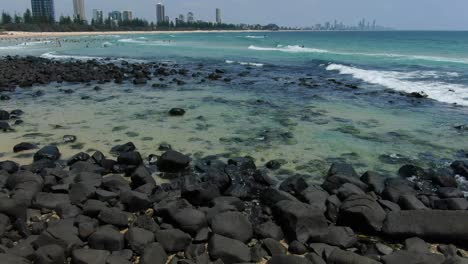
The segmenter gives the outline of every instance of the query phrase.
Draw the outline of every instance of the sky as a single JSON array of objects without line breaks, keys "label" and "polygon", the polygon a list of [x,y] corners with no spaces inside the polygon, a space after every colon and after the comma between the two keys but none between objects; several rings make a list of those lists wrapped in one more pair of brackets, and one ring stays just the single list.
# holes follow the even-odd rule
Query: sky
[{"label": "sky", "polygon": [[[324,22],[337,20],[349,25],[357,25],[358,21],[364,18],[371,21],[376,19],[378,25],[404,30],[418,29],[425,30],[468,30],[468,0],[162,0],[166,7],[166,12],[172,19],[180,14],[185,14],[190,11],[194,12],[195,18],[210,21],[215,21],[215,8],[221,8],[223,21],[229,23],[235,23],[262,24],[275,23],[282,26],[309,26]],[[158,0],[84,0],[88,19],[93,9],[100,9],[106,13],[113,10],[132,10],[134,17],[144,18],[150,21],[155,21],[155,6]],[[16,12],[23,13],[30,5],[30,0],[0,0],[0,9],[12,13]],[[55,0],[56,15],[73,15],[73,10],[72,0]]]}]

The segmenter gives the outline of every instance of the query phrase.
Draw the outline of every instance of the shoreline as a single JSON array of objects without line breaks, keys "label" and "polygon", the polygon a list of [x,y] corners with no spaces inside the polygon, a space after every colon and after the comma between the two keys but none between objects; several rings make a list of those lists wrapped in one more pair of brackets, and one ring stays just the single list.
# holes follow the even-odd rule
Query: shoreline
[{"label": "shoreline", "polygon": [[[38,144],[36,138],[15,139],[13,152],[30,154],[27,161],[18,163],[2,158],[0,164],[0,200],[0,233],[5,253],[0,253],[0,258],[8,263],[29,263],[34,260],[62,263],[69,257],[73,263],[94,263],[97,259],[104,263],[176,263],[266,263],[270,264],[359,263],[411,263],[462,263],[468,255],[465,250],[468,244],[468,201],[463,195],[459,177],[468,178],[468,161],[459,160],[435,170],[408,162],[388,177],[374,171],[358,170],[347,162],[337,161],[328,166],[316,185],[308,182],[310,175],[284,173],[281,180],[271,176],[283,166],[279,160],[262,161],[234,154],[230,157],[206,154],[200,157],[173,148],[168,144],[153,145],[150,153],[142,152],[142,144],[134,144],[128,136],[110,148],[76,149],[71,158],[65,157],[62,144]],[[151,85],[156,90],[184,85],[195,78],[188,69],[159,64],[101,64],[97,62],[56,62],[45,59],[28,57],[8,59],[2,70],[9,79],[4,81],[13,92],[16,87],[32,88],[41,83],[89,83],[89,90],[106,92],[99,85],[106,83],[126,83],[135,87],[149,85],[149,80],[163,77],[171,81]],[[12,108],[0,110],[0,133],[22,132],[22,123],[41,122],[30,118],[30,112]],[[233,77],[228,71],[208,68],[202,75],[206,82],[230,82]],[[190,114],[191,108],[164,108],[163,116],[176,120]],[[76,135],[64,135],[63,144],[80,142]],[[33,91],[32,98],[42,96],[49,91]],[[63,94],[74,94],[74,90],[62,87]],[[80,100],[91,100],[87,93]],[[12,97],[1,100],[16,100]],[[9,95],[6,89],[2,95]]]},{"label": "shoreline", "polygon": [[256,30],[183,30],[179,31],[97,31],[75,32],[35,32],[13,31],[5,31],[4,34],[0,34],[0,39],[25,38],[36,38],[59,37],[82,36],[110,35],[121,35],[158,34],[174,34],[197,33],[227,33],[231,32],[236,33],[240,33],[244,32],[246,33],[253,32],[251,33],[260,32],[270,32],[272,31]]}]

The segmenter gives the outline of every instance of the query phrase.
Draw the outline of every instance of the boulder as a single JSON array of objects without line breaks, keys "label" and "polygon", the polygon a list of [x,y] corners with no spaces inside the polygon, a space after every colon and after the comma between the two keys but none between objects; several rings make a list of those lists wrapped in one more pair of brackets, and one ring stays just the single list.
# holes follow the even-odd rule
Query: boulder
[{"label": "boulder", "polygon": [[336,249],[331,252],[331,253],[327,259],[327,264],[380,264],[380,262],[364,256],[361,256],[355,253],[349,251],[345,251],[340,249]]},{"label": "boulder", "polygon": [[58,245],[56,245],[50,244],[52,245],[48,245],[38,248],[36,251],[35,255],[36,261],[35,263],[40,264],[58,264],[65,263],[66,259],[66,257],[64,249]]},{"label": "boulder", "polygon": [[337,246],[343,248],[349,248],[353,246],[353,245],[357,243],[357,237],[352,229],[348,227],[340,226],[330,226],[328,229],[328,233],[325,235],[315,240],[316,242],[320,242],[335,246]]},{"label": "boulder", "polygon": [[342,185],[345,183],[349,183],[353,184],[363,190],[367,190],[368,186],[359,179],[359,177],[354,169],[351,165],[344,163],[334,163],[331,167],[323,184],[322,183],[322,187],[329,192],[332,193]]},{"label": "boulder", "polygon": [[380,194],[382,193],[385,187],[385,177],[384,177],[376,172],[370,171],[368,171],[362,175],[360,179],[363,182],[369,186],[370,190],[376,192],[374,193]]},{"label": "boulder", "polygon": [[34,160],[35,162],[43,159],[47,159],[50,160],[55,161],[59,159],[61,155],[57,147],[49,145],[42,148],[37,152],[34,155]]},{"label": "boulder", "polygon": [[169,115],[174,116],[182,116],[187,112],[184,109],[180,108],[173,108],[169,110]]},{"label": "boulder", "polygon": [[389,212],[382,230],[384,234],[390,237],[398,239],[403,239],[411,237],[419,237],[424,239],[427,241],[466,244],[468,241],[468,227],[466,224],[468,221],[468,211],[455,211],[433,210],[413,210],[409,211]]},{"label": "boulder", "polygon": [[86,249],[75,249],[72,253],[71,263],[74,264],[106,264],[106,260],[110,254],[110,252],[104,250]]},{"label": "boulder", "polygon": [[297,256],[289,255],[277,255],[268,260],[267,264],[315,264],[311,262],[306,258]]},{"label": "boulder", "polygon": [[25,151],[36,149],[39,147],[35,144],[26,142],[22,142],[22,143],[17,144],[13,147],[13,151],[16,153],[20,152]]},{"label": "boulder", "polygon": [[254,232],[257,237],[262,239],[267,238],[272,238],[278,241],[282,240],[284,238],[284,234],[282,230],[278,225],[271,221],[267,221],[254,227]]},{"label": "boulder", "polygon": [[209,241],[208,246],[208,250],[212,259],[221,259],[224,264],[242,263],[243,262],[245,263],[251,261],[251,256],[249,247],[240,241],[226,237],[214,234]]},{"label": "boulder", "polygon": [[180,229],[192,235],[196,235],[200,229],[207,226],[207,222],[206,217],[204,212],[191,208],[184,208],[175,213],[172,217],[175,222]]},{"label": "boulder", "polygon": [[379,204],[376,200],[369,196],[365,195],[353,195],[344,201],[341,205],[337,221],[337,224],[344,226],[348,226],[356,230],[368,232],[376,232],[381,230],[383,222],[386,217],[386,213]]},{"label": "boulder", "polygon": [[252,225],[246,216],[239,212],[225,212],[215,216],[211,221],[211,227],[214,233],[220,235],[238,240],[243,242],[247,242],[251,239],[253,234],[253,230]]},{"label": "boulder", "polygon": [[188,234],[178,229],[170,229],[166,230],[160,230],[156,232],[156,239],[162,246],[166,252],[170,252],[174,253],[176,252],[183,251],[191,242],[191,236]]},{"label": "boulder", "polygon": [[443,255],[434,254],[428,253],[418,253],[412,252],[401,250],[388,255],[382,257],[383,264],[418,264],[422,263],[427,264],[440,264],[444,263],[445,259]]},{"label": "boulder", "polygon": [[177,172],[182,170],[186,168],[189,164],[191,160],[190,157],[187,156],[179,152],[173,150],[169,150],[164,153],[157,161],[157,165],[160,171],[165,172]]},{"label": "boulder", "polygon": [[314,208],[307,204],[295,201],[284,200],[279,202],[274,206],[273,210],[275,218],[282,227],[286,237],[291,241],[296,240],[305,244],[310,238],[319,237],[328,233],[328,225],[326,219],[323,214],[314,210]]},{"label": "boulder", "polygon": [[139,255],[143,253],[146,246],[151,243],[154,242],[155,238],[153,232],[137,227],[131,227],[127,232],[125,235],[125,239],[129,245],[132,250],[137,254],[139,254]]},{"label": "boulder", "polygon": [[286,255],[287,251],[287,248],[282,244],[278,241],[275,240],[271,238],[267,238],[262,241],[263,245],[267,252],[270,256],[282,255]]},{"label": "boulder", "polygon": [[114,251],[118,251],[123,249],[125,245],[124,240],[124,235],[119,232],[119,230],[112,226],[103,226],[99,228],[89,237],[88,241],[90,248],[103,250]]},{"label": "boulder", "polygon": [[149,243],[144,249],[140,259],[140,264],[166,264],[168,256],[167,255],[160,243]]},{"label": "boulder", "polygon": [[151,207],[151,202],[149,198],[146,194],[134,191],[125,191],[120,194],[120,201],[126,206],[126,210],[130,212],[134,212],[143,211]]}]

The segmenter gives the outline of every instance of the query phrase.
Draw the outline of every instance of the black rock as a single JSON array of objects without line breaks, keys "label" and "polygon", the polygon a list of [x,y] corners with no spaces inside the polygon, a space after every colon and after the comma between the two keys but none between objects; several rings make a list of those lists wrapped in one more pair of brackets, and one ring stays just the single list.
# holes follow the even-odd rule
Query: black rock
[{"label": "black rock", "polygon": [[18,144],[13,147],[13,151],[16,153],[24,151],[36,149],[38,148],[37,145],[31,143],[23,142]]},{"label": "black rock", "polygon": [[467,243],[468,239],[468,230],[465,223],[468,221],[468,211],[455,211],[433,210],[412,210],[408,211],[389,212],[383,227],[382,232],[392,238],[403,239],[411,237],[419,237],[429,241],[439,242],[460,243],[460,244]]},{"label": "black rock", "polygon": [[74,249],[72,253],[72,257],[71,259],[73,264],[106,264],[106,260],[110,254],[110,252],[104,250],[86,249]]},{"label": "black rock", "polygon": [[417,237],[412,237],[414,238],[409,238],[404,241],[405,246],[405,250],[412,252],[419,253],[429,253],[429,245],[423,240]]},{"label": "black rock", "polygon": [[268,260],[267,264],[314,264],[316,263],[312,263],[306,258],[297,256],[289,255],[282,255],[284,256],[278,255],[280,256],[275,256]]},{"label": "black rock", "polygon": [[131,152],[135,150],[136,149],[135,145],[131,142],[129,142],[127,143],[122,145],[118,145],[113,147],[110,152],[114,154],[119,154],[125,152]]},{"label": "black rock", "polygon": [[140,259],[140,264],[166,264],[168,256],[167,255],[160,243],[151,243],[145,247]]},{"label": "black rock", "polygon": [[49,145],[44,147],[37,152],[36,152],[34,156],[34,160],[35,162],[43,159],[47,159],[50,160],[55,161],[59,159],[61,155],[57,147]]},{"label": "black rock", "polygon": [[281,244],[280,242],[275,240],[271,238],[267,238],[262,241],[264,247],[270,256],[285,255],[286,255],[287,251],[286,247]]},{"label": "black rock", "polygon": [[243,242],[247,242],[252,237],[253,233],[252,225],[246,216],[239,212],[225,212],[215,216],[211,222],[211,227],[214,233],[220,235],[238,240]]},{"label": "black rock", "polygon": [[132,186],[135,188],[139,187],[146,184],[156,185],[156,182],[152,176],[149,170],[143,165],[141,165],[133,172],[132,172],[131,176]]},{"label": "black rock", "polygon": [[284,234],[282,230],[278,225],[271,221],[267,221],[267,222],[261,224],[254,227],[254,232],[257,237],[262,239],[267,238],[272,238],[278,241],[282,240],[284,238]]},{"label": "black rock", "polygon": [[39,248],[36,250],[35,258],[36,256],[36,262],[34,263],[43,264],[58,264],[65,263],[66,259],[66,257],[64,249],[58,245],[52,244],[51,245],[47,245]]},{"label": "black rock", "polygon": [[184,208],[174,213],[172,217],[174,221],[180,229],[192,235],[196,235],[201,229],[207,226],[207,222],[206,217],[204,212],[191,208]]},{"label": "black rock", "polygon": [[156,232],[156,239],[162,246],[166,252],[173,252],[171,253],[182,251],[191,243],[191,238],[189,234],[185,233],[178,229],[171,229],[167,230],[160,230]]},{"label": "black rock", "polygon": [[94,184],[90,184],[83,182],[79,182],[81,183],[76,183],[71,185],[69,194],[69,198],[71,202],[77,204],[77,203],[81,203],[94,196],[96,191]]},{"label": "black rock", "polygon": [[73,156],[67,161],[67,165],[70,166],[78,162],[82,161],[86,161],[90,159],[90,157],[87,153],[81,152],[79,153],[78,153]]},{"label": "black rock", "polygon": [[143,163],[143,160],[139,152],[132,151],[130,152],[122,152],[118,157],[117,161],[119,164],[128,165],[138,166]]},{"label": "black rock", "polygon": [[124,235],[119,232],[119,230],[112,226],[103,226],[99,228],[89,237],[88,241],[90,248],[102,250],[115,251],[121,250],[125,247],[124,239]]},{"label": "black rock", "polygon": [[327,200],[330,195],[324,190],[319,186],[311,185],[313,186],[310,186],[299,194],[299,198],[313,207],[320,211],[325,212],[327,208],[326,205]]},{"label": "black rock", "polygon": [[277,170],[281,168],[281,163],[279,161],[275,160],[270,160],[272,161],[268,161],[265,166],[269,169],[272,170]]},{"label": "black rock", "polygon": [[73,135],[64,135],[63,138],[63,142],[66,143],[72,143],[76,141],[77,139],[77,137]]},{"label": "black rock", "polygon": [[106,208],[102,210],[101,211],[98,216],[98,219],[105,223],[113,225],[120,227],[124,227],[128,226],[129,218],[129,214],[117,208],[113,207],[114,208]]},{"label": "black rock", "polygon": [[0,120],[9,120],[10,118],[10,113],[4,110],[0,110]]},{"label": "black rock", "polygon": [[344,163],[334,163],[331,167],[326,178],[324,183],[321,185],[324,189],[331,193],[345,183],[350,183],[355,185],[365,191],[369,187],[359,179],[359,177],[354,169],[351,165]]},{"label": "black rock", "polygon": [[176,151],[170,150],[166,152],[157,160],[157,165],[160,171],[165,172],[176,172],[185,169],[189,164],[191,160],[190,157]]},{"label": "black rock", "polygon": [[308,251],[306,246],[302,243],[296,240],[289,243],[288,251],[293,254],[299,255],[303,255],[304,254]]},{"label": "black rock", "polygon": [[149,198],[146,194],[134,191],[125,191],[120,194],[120,200],[126,207],[128,212],[134,212],[143,211],[151,207],[151,202]]},{"label": "black rock", "polygon": [[378,202],[371,197],[366,195],[352,195],[342,203],[339,213],[337,222],[339,225],[348,226],[356,230],[360,230],[370,232],[380,231],[382,227],[383,222],[386,217],[386,213],[379,204]]},{"label": "black rock", "polygon": [[69,197],[67,194],[54,193],[38,192],[36,196],[34,201],[33,204],[34,207],[40,209],[46,208],[47,209],[54,210],[59,204],[64,203],[68,203],[70,202]]},{"label": "black rock", "polygon": [[31,264],[31,263],[28,259],[21,257],[15,255],[9,254],[0,253],[0,258],[4,264]]},{"label": "black rock", "polygon": [[153,232],[146,230],[142,228],[135,227],[131,227],[127,232],[125,235],[125,238],[130,247],[134,252],[138,254],[142,254],[144,251],[145,247],[151,243],[155,240]]},{"label": "black rock", "polygon": [[427,254],[418,254],[414,252],[404,251],[406,250],[399,250],[401,251],[396,251],[389,255],[383,256],[382,259],[385,264],[399,264],[403,263],[414,264],[420,263],[435,264],[439,264],[446,263],[443,255],[426,253]]},{"label": "black rock", "polygon": [[330,264],[350,264],[354,263],[365,264],[378,264],[381,263],[377,261],[370,258],[365,257],[349,251],[345,251],[340,249],[334,249],[330,255],[327,259],[327,263]]},{"label": "black rock", "polygon": [[305,243],[311,238],[322,236],[328,232],[328,225],[326,219],[323,214],[315,210],[308,204],[292,201],[284,200],[277,203],[273,208],[275,216],[280,225],[281,225],[286,236],[290,241],[297,240],[300,242]]},{"label": "black rock", "polygon": [[249,262],[251,259],[250,251],[249,247],[240,241],[214,234],[209,241],[208,246],[208,250],[212,259],[221,259],[224,264],[243,263]]},{"label": "black rock", "polygon": [[349,248],[353,246],[358,242],[357,237],[352,229],[348,227],[340,226],[330,226],[328,229],[328,233],[320,238],[316,239],[316,241],[343,248]]},{"label": "black rock", "polygon": [[399,204],[402,210],[423,210],[428,209],[415,195],[411,194],[406,194],[401,196],[400,195]]},{"label": "black rock", "polygon": [[12,130],[9,124],[7,123],[9,122],[0,121],[0,130],[1,130],[5,132],[11,131]]},{"label": "black rock", "polygon": [[360,179],[363,182],[369,186],[370,190],[376,192],[374,193],[380,194],[382,193],[385,187],[385,177],[382,176],[376,172],[370,171],[368,171],[362,175]]},{"label": "black rock", "polygon": [[182,116],[187,112],[184,109],[180,108],[173,108],[169,110],[169,115],[174,116]]},{"label": "black rock", "polygon": [[298,194],[305,190],[308,186],[308,185],[305,180],[301,175],[296,175],[288,178],[281,183],[279,189],[286,192],[293,194],[293,195]]},{"label": "black rock", "polygon": [[130,184],[129,183],[126,179],[119,175],[110,175],[112,176],[103,177],[102,182],[102,188],[112,192],[117,193],[123,192],[131,190]]}]

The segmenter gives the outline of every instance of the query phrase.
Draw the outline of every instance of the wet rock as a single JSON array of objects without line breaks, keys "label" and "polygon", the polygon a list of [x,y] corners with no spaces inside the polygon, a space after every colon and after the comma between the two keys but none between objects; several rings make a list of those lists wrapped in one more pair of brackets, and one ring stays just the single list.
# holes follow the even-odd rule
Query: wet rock
[{"label": "wet rock", "polygon": [[353,246],[353,245],[357,243],[357,237],[352,229],[348,227],[338,226],[331,226],[328,228],[328,232],[326,235],[319,237],[321,238],[316,239],[316,242],[320,242],[335,246],[341,247],[342,248],[349,248]]},{"label": "wet rock", "polygon": [[468,230],[465,223],[468,221],[468,211],[455,211],[433,210],[412,210],[408,211],[389,212],[382,230],[384,234],[392,238],[403,239],[411,237],[419,237],[429,241],[456,243],[466,243],[468,240]]},{"label": "wet rock", "polygon": [[327,221],[323,215],[315,210],[308,204],[292,201],[284,200],[279,202],[274,206],[273,210],[275,214],[275,218],[282,227],[286,237],[291,241],[296,240],[305,244],[310,238],[318,237],[325,235],[328,231]]},{"label": "wet rock", "polygon": [[6,101],[11,99],[11,97],[7,95],[3,94],[1,95],[0,96],[0,100],[2,101]]},{"label": "wet rock", "polygon": [[409,194],[404,195],[400,196],[399,203],[400,207],[404,210],[423,210],[428,209],[415,195]]},{"label": "wet rock", "polygon": [[124,227],[128,226],[129,218],[129,214],[117,208],[113,207],[114,208],[106,208],[100,211],[99,216],[98,214],[98,219],[105,223],[113,225],[120,227]]},{"label": "wet rock", "polygon": [[160,230],[156,232],[156,239],[162,246],[166,252],[176,252],[183,251],[191,242],[191,236],[186,233],[185,233],[178,229],[170,229],[168,230]]},{"label": "wet rock", "polygon": [[172,146],[170,144],[166,143],[161,143],[158,148],[158,150],[163,151],[165,151],[172,150]]},{"label": "wet rock", "polygon": [[122,152],[118,157],[117,162],[120,164],[127,165],[138,166],[142,164],[143,162],[143,160],[139,152],[133,151],[129,152]]},{"label": "wet rock", "polygon": [[282,164],[277,160],[270,160],[272,161],[268,161],[265,166],[269,169],[272,170],[276,170],[280,169]]},{"label": "wet rock", "polygon": [[387,179],[386,182],[386,186],[383,192],[382,193],[382,197],[395,203],[398,203],[401,196],[403,195],[412,194],[416,194],[415,190],[413,186],[409,181],[401,179]]},{"label": "wet rock", "polygon": [[25,151],[36,149],[38,148],[37,145],[31,143],[23,142],[18,144],[13,147],[13,151],[16,153],[20,152]]},{"label": "wet rock", "polygon": [[433,205],[434,209],[447,210],[468,210],[468,202],[466,198],[448,198],[450,199],[445,199],[435,200]]},{"label": "wet rock", "polygon": [[342,203],[339,213],[337,222],[339,225],[348,226],[354,229],[369,232],[373,232],[380,231],[382,227],[383,222],[386,217],[386,213],[378,203],[372,197],[365,195],[352,195]]},{"label": "wet rock", "polygon": [[5,120],[9,120],[10,118],[10,113],[4,110],[0,110],[0,120],[5,121]]},{"label": "wet rock", "polygon": [[77,137],[73,135],[64,135],[63,138],[63,142],[66,143],[72,143],[76,141],[77,139]]},{"label": "wet rock", "polygon": [[90,159],[90,157],[87,153],[81,152],[77,154],[76,154],[70,158],[67,162],[67,165],[70,166],[80,161],[86,161]]},{"label": "wet rock", "polygon": [[326,178],[324,183],[322,185],[323,188],[329,192],[332,192],[340,187],[345,183],[350,183],[355,185],[363,190],[367,190],[368,186],[359,179],[359,177],[352,166],[348,164],[344,163],[334,163],[331,167]]},{"label": "wet rock", "polygon": [[305,180],[303,176],[299,175],[295,175],[288,178],[281,183],[279,189],[286,192],[293,194],[293,195],[298,194],[307,189],[308,185]]},{"label": "wet rock", "polygon": [[176,172],[185,169],[189,164],[191,160],[190,157],[176,151],[170,150],[166,152],[157,160],[157,165],[160,171],[165,172]]},{"label": "wet rock", "polygon": [[168,256],[167,255],[160,243],[151,243],[145,247],[142,255],[140,259],[140,264],[166,264]]},{"label": "wet rock", "polygon": [[253,234],[253,230],[252,225],[246,216],[239,212],[224,212],[214,217],[211,222],[211,227],[214,233],[220,235],[238,240],[244,242],[250,240]]},{"label": "wet rock", "polygon": [[169,115],[172,116],[181,116],[185,115],[186,111],[184,109],[180,108],[173,108],[169,110]]},{"label": "wet rock", "polygon": [[7,123],[9,122],[6,122],[0,121],[0,130],[6,132],[10,131],[12,130],[9,124]]},{"label": "wet rock", "polygon": [[380,194],[382,193],[385,187],[385,177],[382,176],[376,172],[370,171],[368,171],[362,175],[360,179],[363,182],[369,186],[370,190],[376,192],[374,193]]},{"label": "wet rock", "polygon": [[240,241],[229,238],[215,234],[210,238],[208,245],[208,250],[212,259],[221,259],[225,264],[229,264],[247,262],[251,260],[250,250],[247,245],[246,245]]},{"label": "wet rock", "polygon": [[69,198],[71,202],[77,204],[77,203],[81,203],[94,196],[96,191],[96,186],[95,188],[93,184],[89,184],[82,182],[80,183],[76,183],[71,185],[69,194]]},{"label": "wet rock", "polygon": [[110,152],[113,154],[118,154],[126,152],[131,152],[136,150],[136,149],[135,145],[131,142],[129,142],[122,145],[118,145],[113,147]]},{"label": "wet rock", "polygon": [[34,156],[34,160],[35,162],[43,159],[47,159],[50,160],[55,161],[59,159],[61,155],[57,147],[49,145],[42,148],[37,152],[36,152]]},{"label": "wet rock", "polygon": [[124,249],[124,235],[119,232],[119,230],[112,226],[103,226],[99,228],[98,227],[97,231],[90,236],[88,242],[90,247],[94,249],[106,250],[111,251],[116,251]]},{"label": "wet rock", "polygon": [[126,206],[128,212],[136,212],[148,209],[151,205],[152,204],[149,198],[146,194],[134,191],[125,191],[120,194],[120,198],[121,202]]},{"label": "wet rock", "polygon": [[102,188],[112,192],[117,193],[123,192],[131,190],[130,184],[129,183],[126,179],[119,175],[110,175],[112,176],[103,177],[102,182]]}]

